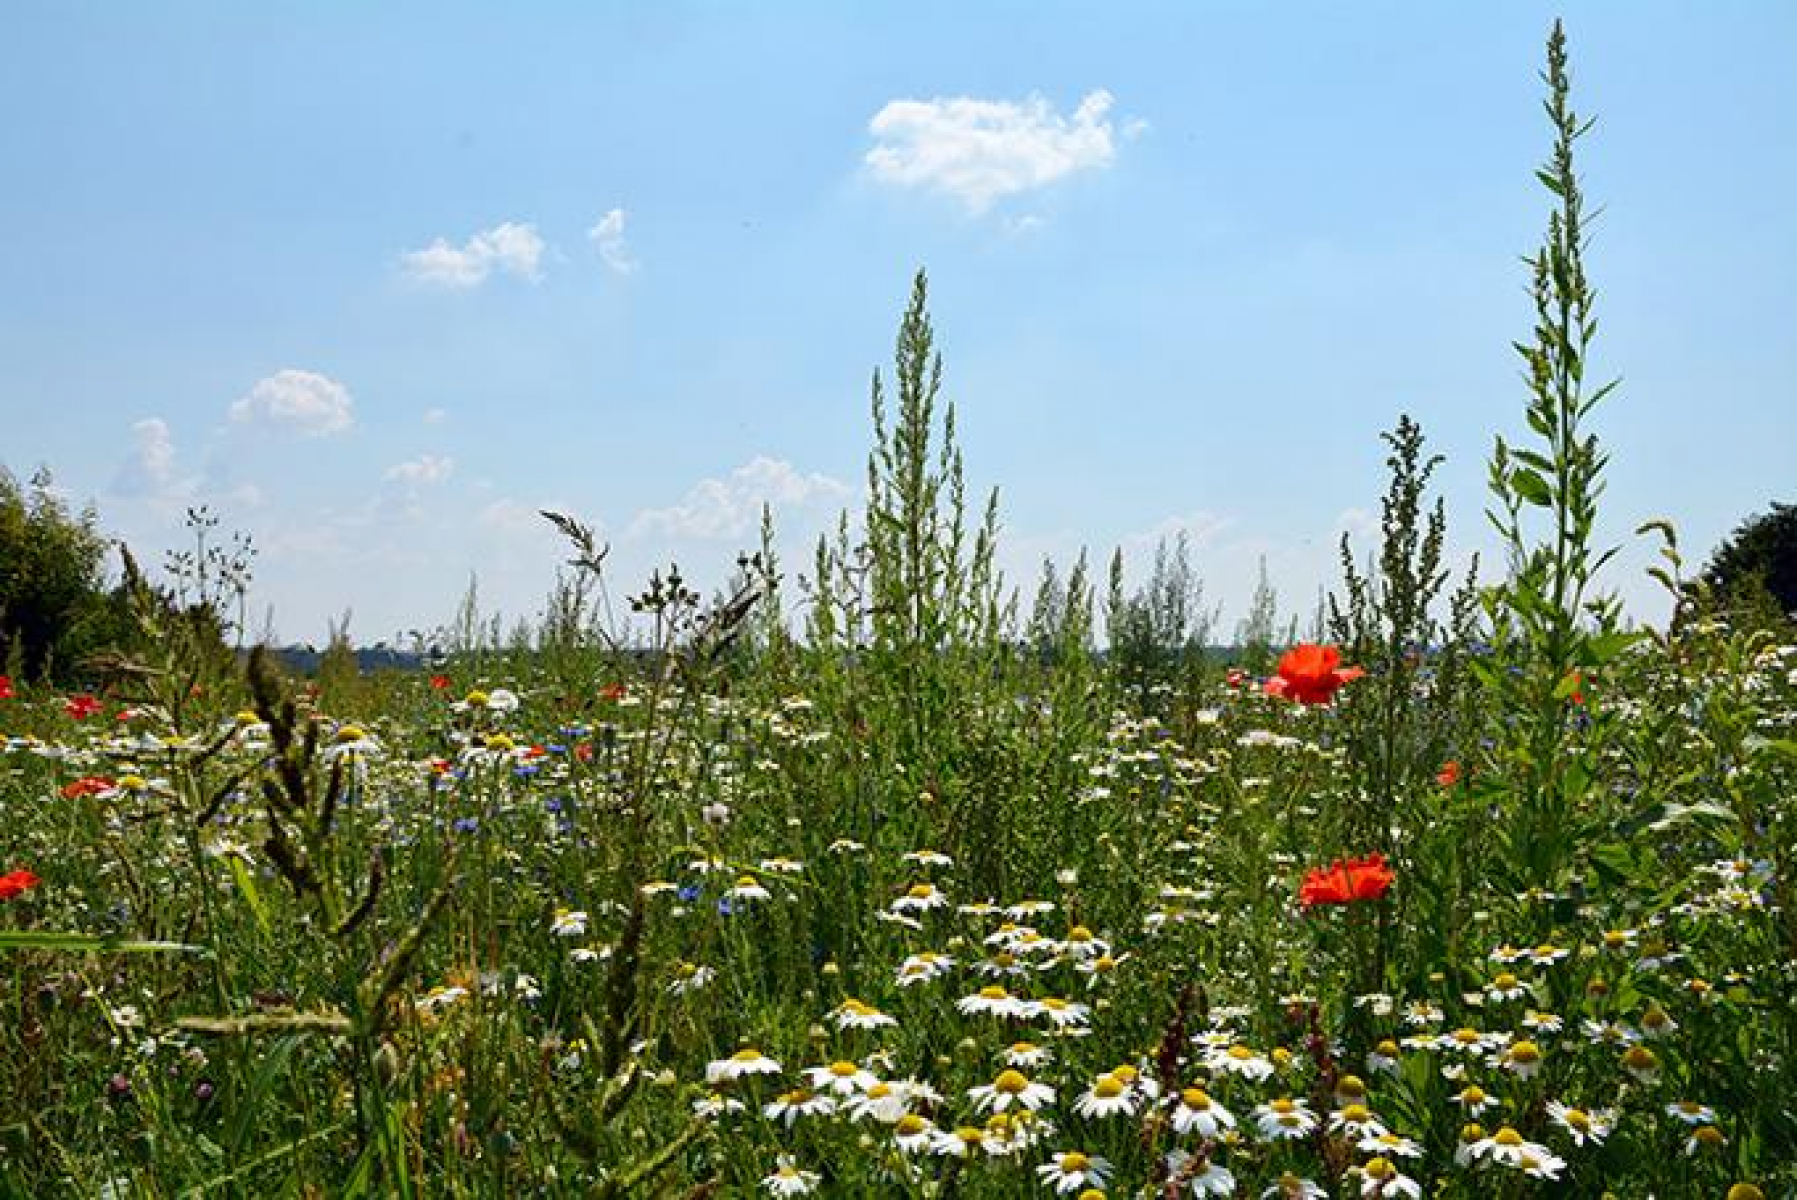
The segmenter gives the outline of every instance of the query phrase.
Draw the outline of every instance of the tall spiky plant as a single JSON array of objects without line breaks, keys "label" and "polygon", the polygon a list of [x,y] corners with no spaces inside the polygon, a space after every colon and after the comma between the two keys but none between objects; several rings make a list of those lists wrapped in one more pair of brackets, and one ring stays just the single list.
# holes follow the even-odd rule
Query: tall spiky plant
[{"label": "tall spiky plant", "polygon": [[1517,343],[1530,396],[1525,415],[1535,444],[1516,447],[1497,439],[1488,479],[1495,504],[1489,515],[1507,550],[1509,574],[1485,596],[1496,652],[1483,671],[1502,720],[1498,753],[1516,805],[1507,827],[1516,882],[1551,889],[1561,882],[1575,851],[1574,821],[1593,789],[1590,676],[1628,645],[1615,596],[1597,590],[1596,575],[1615,553],[1592,545],[1606,456],[1588,425],[1593,411],[1618,385],[1587,386],[1590,349],[1598,328],[1584,262],[1589,239],[1583,191],[1574,164],[1575,145],[1592,127],[1572,108],[1564,29],[1557,21],[1547,42],[1546,111],[1554,131],[1553,149],[1537,177],[1555,200],[1542,247],[1528,258],[1536,317],[1530,340]]}]

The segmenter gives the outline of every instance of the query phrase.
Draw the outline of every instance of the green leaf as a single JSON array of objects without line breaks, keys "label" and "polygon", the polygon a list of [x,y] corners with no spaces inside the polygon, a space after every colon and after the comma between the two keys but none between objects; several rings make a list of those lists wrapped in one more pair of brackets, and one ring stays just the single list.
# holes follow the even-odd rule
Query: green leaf
[{"label": "green leaf", "polygon": [[10,949],[86,953],[136,953],[177,952],[207,955],[211,953],[206,947],[175,942],[136,940],[68,932],[0,930],[0,950]]},{"label": "green leaf", "polygon": [[1511,471],[1509,478],[1510,487],[1525,501],[1539,507],[1550,507],[1552,500],[1549,485],[1536,471],[1525,467],[1520,467]]}]

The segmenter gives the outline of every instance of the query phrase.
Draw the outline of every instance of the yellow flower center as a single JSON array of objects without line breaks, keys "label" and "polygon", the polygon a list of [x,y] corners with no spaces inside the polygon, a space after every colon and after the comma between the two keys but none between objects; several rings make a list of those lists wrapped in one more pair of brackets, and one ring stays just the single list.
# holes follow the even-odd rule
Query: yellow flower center
[{"label": "yellow flower center", "polygon": [[1704,1125],[1695,1130],[1692,1136],[1699,1144],[1710,1147],[1722,1146],[1726,1140],[1720,1130],[1714,1126]]},{"label": "yellow flower center", "polygon": [[1463,1027],[1454,1031],[1451,1036],[1457,1044],[1464,1046],[1477,1044],[1481,1039],[1480,1033],[1473,1029]]},{"label": "yellow flower center", "polygon": [[1081,943],[1093,940],[1093,935],[1089,928],[1082,925],[1077,925],[1070,930],[1067,940],[1071,942]]},{"label": "yellow flower center", "polygon": [[486,692],[479,690],[472,690],[465,696],[465,703],[472,707],[485,707],[489,701],[489,697]]},{"label": "yellow flower center", "polygon": [[133,791],[141,791],[148,787],[147,779],[138,774],[127,774],[120,777],[117,781],[117,787],[124,790]]},{"label": "yellow flower center", "polygon": [[981,989],[978,994],[982,999],[997,1001],[1009,998],[1009,994],[1003,986],[991,985]]},{"label": "yellow flower center", "polygon": [[1522,1145],[1524,1140],[1520,1134],[1513,1127],[1505,1126],[1498,1131],[1493,1140],[1496,1144],[1506,1147],[1516,1147]]},{"label": "yellow flower center", "polygon": [[1629,1047],[1622,1056],[1623,1065],[1629,1069],[1638,1070],[1651,1070],[1657,1067],[1658,1063],[1657,1056],[1650,1050],[1639,1045]]},{"label": "yellow flower center", "polygon": [[1495,990],[1502,991],[1514,990],[1518,983],[1518,978],[1511,972],[1502,972],[1495,977],[1492,985]]},{"label": "yellow flower center", "polygon": [[1562,1115],[1566,1125],[1581,1132],[1588,1132],[1591,1126],[1591,1117],[1582,1109],[1572,1108],[1566,1110]]},{"label": "yellow flower center", "polygon": [[1336,1085],[1336,1092],[1338,1096],[1347,1097],[1363,1097],[1367,1094],[1364,1082],[1357,1076],[1349,1074],[1341,1076]]},{"label": "yellow flower center", "polygon": [[1283,1116],[1290,1115],[1296,1111],[1295,1103],[1289,1098],[1282,1097],[1272,1100],[1269,1104],[1269,1108],[1274,1112]]},{"label": "yellow flower center", "polygon": [[895,1124],[895,1132],[900,1136],[915,1136],[923,1132],[927,1127],[925,1120],[917,1114],[906,1114]]},{"label": "yellow flower center", "polygon": [[754,1048],[745,1048],[733,1054],[733,1060],[742,1063],[754,1062],[762,1058],[761,1052]]},{"label": "yellow flower center", "polygon": [[1007,1069],[998,1076],[993,1083],[993,1087],[996,1092],[1012,1095],[1022,1094],[1029,1086],[1029,1082],[1026,1076],[1014,1069]]},{"label": "yellow flower center", "polygon": [[1211,1108],[1213,1102],[1207,1092],[1200,1088],[1193,1087],[1184,1089],[1181,1094],[1181,1102],[1184,1107],[1197,1111],[1205,1111]]},{"label": "yellow flower center", "polygon": [[1238,1043],[1230,1047],[1227,1052],[1228,1057],[1238,1062],[1252,1060],[1255,1056],[1255,1052],[1245,1045]]},{"label": "yellow flower center", "polygon": [[1340,1115],[1344,1122],[1352,1124],[1359,1124],[1367,1122],[1371,1117],[1370,1109],[1360,1104],[1349,1104],[1341,1110]]},{"label": "yellow flower center", "polygon": [[744,875],[737,878],[735,886],[740,889],[745,888],[755,888],[759,887],[758,881],[755,877],[748,875]]},{"label": "yellow flower center", "polygon": [[1393,1039],[1382,1039],[1375,1048],[1377,1053],[1387,1058],[1396,1058],[1399,1053],[1399,1046]]},{"label": "yellow flower center", "polygon": [[883,1099],[892,1094],[892,1088],[884,1082],[877,1082],[866,1089],[866,1096],[871,1099]]},{"label": "yellow flower center", "polygon": [[934,887],[926,883],[920,883],[912,886],[908,891],[908,897],[915,899],[927,899],[934,895]]},{"label": "yellow flower center", "polygon": [[1510,1058],[1515,1062],[1523,1064],[1532,1064],[1540,1061],[1541,1055],[1539,1048],[1533,1041],[1521,1040],[1513,1044],[1510,1050]]},{"label": "yellow flower center", "polygon": [[1463,1103],[1470,1106],[1482,1105],[1488,1099],[1481,1087],[1474,1085],[1466,1087],[1461,1094],[1460,1098]]},{"label": "yellow flower center", "polygon": [[1093,1091],[1096,1096],[1106,1099],[1114,1098],[1122,1094],[1126,1089],[1126,1085],[1112,1074],[1101,1075],[1094,1085]]},{"label": "yellow flower center", "polygon": [[1062,1154],[1059,1159],[1060,1170],[1065,1174],[1069,1174],[1085,1171],[1090,1164],[1090,1158],[1081,1152],[1073,1151]]},{"label": "yellow flower center", "polygon": [[1396,1173],[1395,1167],[1390,1160],[1382,1156],[1378,1156],[1369,1160],[1362,1168],[1363,1173],[1368,1177],[1379,1180],[1386,1180],[1392,1178]]},{"label": "yellow flower center", "polygon": [[850,1078],[858,1074],[859,1068],[852,1062],[839,1060],[830,1064],[828,1069],[831,1074],[838,1078]]}]

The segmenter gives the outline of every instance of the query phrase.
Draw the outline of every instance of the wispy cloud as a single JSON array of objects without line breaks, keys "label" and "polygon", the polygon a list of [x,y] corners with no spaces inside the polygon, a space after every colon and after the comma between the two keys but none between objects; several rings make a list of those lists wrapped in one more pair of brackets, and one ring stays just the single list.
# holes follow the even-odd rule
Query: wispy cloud
[{"label": "wispy cloud", "polygon": [[134,447],[119,468],[113,484],[113,493],[122,497],[155,501],[188,494],[194,489],[192,481],[179,478],[176,469],[176,450],[170,426],[161,417],[148,417],[132,424]]},{"label": "wispy cloud", "polygon": [[401,462],[390,467],[383,473],[383,480],[415,486],[440,483],[450,478],[454,469],[454,459],[449,457],[441,457],[425,454],[416,459]]},{"label": "wispy cloud", "polygon": [[637,268],[638,263],[631,251],[625,233],[627,214],[622,207],[610,209],[588,232],[588,237],[595,247],[607,267],[617,274],[629,274]]},{"label": "wispy cloud", "polygon": [[419,283],[455,289],[466,289],[478,286],[495,273],[511,274],[534,282],[541,278],[541,265],[547,246],[532,224],[505,222],[477,233],[457,248],[441,237],[422,250],[410,251],[401,256],[401,265],[407,276]]},{"label": "wispy cloud", "polygon": [[[1038,94],[1016,103],[967,97],[893,100],[871,119],[869,129],[878,143],[864,156],[873,178],[892,185],[936,192],[959,200],[971,213],[981,213],[1002,198],[1043,188],[1070,175],[1109,167],[1115,156],[1118,132],[1109,116],[1115,99],[1102,88],[1086,95],[1070,116],[1063,116]],[[1125,124],[1125,137],[1141,129],[1139,122]]]},{"label": "wispy cloud", "polygon": [[323,436],[348,430],[354,423],[354,405],[350,393],[339,383],[321,374],[295,369],[285,369],[259,381],[230,407],[230,420],[235,424],[284,429],[306,436]]},{"label": "wispy cloud", "polygon": [[758,456],[721,479],[707,478],[696,484],[676,506],[639,511],[628,529],[631,537],[660,536],[705,540],[742,539],[756,527],[764,503],[777,511],[827,504],[839,504],[851,495],[850,486],[826,474],[798,472],[789,462]]}]

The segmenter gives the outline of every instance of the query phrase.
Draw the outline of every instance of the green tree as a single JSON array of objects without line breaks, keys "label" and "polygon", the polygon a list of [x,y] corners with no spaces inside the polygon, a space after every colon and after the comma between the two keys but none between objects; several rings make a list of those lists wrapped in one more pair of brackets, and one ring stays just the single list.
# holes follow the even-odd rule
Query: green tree
[{"label": "green tree", "polygon": [[23,486],[10,472],[0,467],[0,643],[25,679],[66,678],[85,655],[105,644],[114,625],[103,574],[108,540],[99,532],[97,514],[91,507],[76,514],[58,495],[47,468],[38,472]]},{"label": "green tree", "polygon": [[1718,602],[1731,609],[1756,611],[1773,606],[1787,618],[1797,614],[1797,505],[1773,503],[1769,512],[1755,515],[1742,522],[1715,550],[1700,576]]}]

